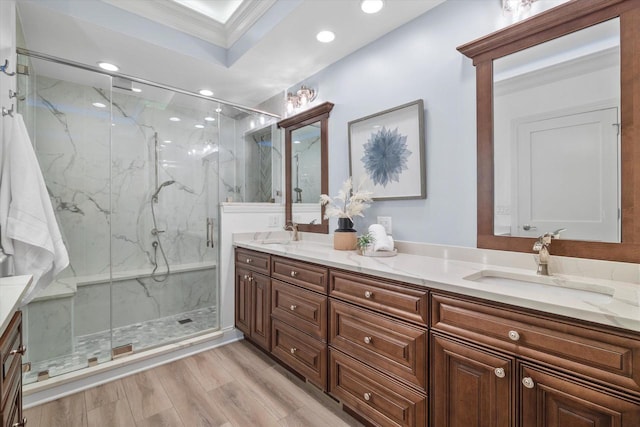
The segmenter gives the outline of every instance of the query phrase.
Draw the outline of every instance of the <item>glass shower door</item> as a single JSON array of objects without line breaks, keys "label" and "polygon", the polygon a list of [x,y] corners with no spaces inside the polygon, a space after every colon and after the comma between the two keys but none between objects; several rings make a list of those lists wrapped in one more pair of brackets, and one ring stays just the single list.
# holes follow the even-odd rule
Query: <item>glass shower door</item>
[{"label": "glass shower door", "polygon": [[49,286],[41,291],[23,311],[25,315],[26,364],[30,369],[23,378],[26,383],[65,373],[111,359],[110,324],[110,236],[111,184],[110,180],[111,84],[110,77],[46,61],[32,59],[19,55],[19,63],[29,66],[29,74],[18,75],[18,110],[23,116],[42,171],[61,233],[69,254],[70,264]]},{"label": "glass shower door", "polygon": [[111,169],[113,190],[112,233],[112,323],[114,356],[142,350],[183,339],[218,327],[217,296],[217,248],[214,244],[217,220],[210,212],[216,212],[218,197],[216,176],[218,141],[218,115],[212,102],[155,87],[121,81],[113,90],[112,164]]}]

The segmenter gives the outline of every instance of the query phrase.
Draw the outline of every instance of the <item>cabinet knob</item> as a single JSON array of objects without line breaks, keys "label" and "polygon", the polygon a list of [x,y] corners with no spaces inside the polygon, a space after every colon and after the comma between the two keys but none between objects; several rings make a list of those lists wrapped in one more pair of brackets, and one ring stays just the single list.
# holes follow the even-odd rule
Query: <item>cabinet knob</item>
[{"label": "cabinet knob", "polygon": [[244,274],[246,275],[243,276],[244,280],[248,280],[249,279],[249,275]]},{"label": "cabinet knob", "polygon": [[370,400],[372,396],[372,394],[367,392],[363,394],[363,396],[366,401],[370,401]]},{"label": "cabinet knob", "polygon": [[293,271],[293,269],[290,273],[291,278],[292,277],[296,277],[298,274],[298,272],[297,271]]},{"label": "cabinet knob", "polygon": [[369,299],[373,296],[373,292],[369,291],[365,291],[364,295],[365,297],[365,298]]},{"label": "cabinet knob", "polygon": [[290,308],[291,311],[295,311],[297,307],[296,305],[291,305]]},{"label": "cabinet knob", "polygon": [[496,368],[494,371],[495,375],[499,378],[504,378],[506,374],[503,368]]},{"label": "cabinet knob", "polygon": [[534,382],[531,377],[526,377],[522,379],[522,383],[526,388],[530,389],[534,388]]},{"label": "cabinet knob", "polygon": [[20,345],[17,349],[11,350],[9,354],[12,355],[19,354],[24,355],[26,351],[26,347],[24,345]]},{"label": "cabinet knob", "polygon": [[369,344],[371,343],[372,339],[373,338],[369,336],[365,336],[364,339],[364,343]]},{"label": "cabinet knob", "polygon": [[248,264],[253,262],[254,261],[250,258],[247,258],[246,260],[246,264],[247,262]]},{"label": "cabinet knob", "polygon": [[296,354],[295,353],[297,350],[298,349],[294,347],[290,349],[290,353],[292,354]]},{"label": "cabinet knob", "polygon": [[27,422],[27,418],[26,417],[22,419],[22,421],[12,424],[12,427],[22,427],[26,426]]},{"label": "cabinet knob", "polygon": [[518,332],[514,330],[510,330],[508,334],[509,338],[513,341],[518,341],[520,338],[520,336]]}]

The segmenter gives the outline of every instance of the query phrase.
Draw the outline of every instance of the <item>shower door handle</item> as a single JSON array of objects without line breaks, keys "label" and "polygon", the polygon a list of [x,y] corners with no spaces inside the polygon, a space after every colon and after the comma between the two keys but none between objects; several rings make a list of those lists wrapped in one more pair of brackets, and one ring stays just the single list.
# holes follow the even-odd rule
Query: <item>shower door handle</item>
[{"label": "shower door handle", "polygon": [[213,248],[214,246],[214,227],[213,229],[214,223],[214,219],[208,217],[206,223],[207,247],[209,247]]},{"label": "shower door handle", "polygon": [[206,218],[206,245],[207,247],[211,247],[211,239],[210,230],[211,232],[210,223],[210,218]]}]

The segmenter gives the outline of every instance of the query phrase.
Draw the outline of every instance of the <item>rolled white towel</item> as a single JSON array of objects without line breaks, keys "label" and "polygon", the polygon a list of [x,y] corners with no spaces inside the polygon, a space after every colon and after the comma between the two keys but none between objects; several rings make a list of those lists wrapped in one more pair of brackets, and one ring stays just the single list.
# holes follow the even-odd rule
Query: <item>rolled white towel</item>
[{"label": "rolled white towel", "polygon": [[383,225],[378,224],[371,224],[368,229],[369,233],[373,236],[374,240],[373,247],[374,251],[393,251],[394,247],[394,243],[392,238],[386,234],[386,232]]}]

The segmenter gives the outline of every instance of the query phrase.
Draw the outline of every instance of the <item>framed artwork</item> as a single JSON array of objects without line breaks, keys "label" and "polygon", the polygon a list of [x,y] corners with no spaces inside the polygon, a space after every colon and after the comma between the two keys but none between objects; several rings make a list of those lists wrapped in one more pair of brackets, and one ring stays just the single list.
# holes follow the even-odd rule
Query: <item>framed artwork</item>
[{"label": "framed artwork", "polygon": [[415,101],[365,117],[348,122],[350,163],[350,174],[355,180],[366,175],[373,184],[374,200],[426,199],[426,180],[424,130],[424,101],[420,99]]}]

